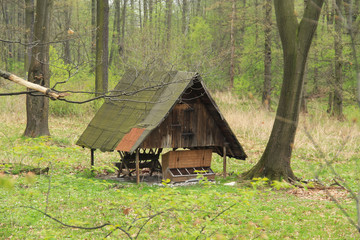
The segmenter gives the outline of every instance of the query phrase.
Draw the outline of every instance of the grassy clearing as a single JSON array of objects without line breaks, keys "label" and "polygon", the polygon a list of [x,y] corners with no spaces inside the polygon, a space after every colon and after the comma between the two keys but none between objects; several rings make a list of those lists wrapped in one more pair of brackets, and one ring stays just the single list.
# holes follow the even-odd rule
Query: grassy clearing
[{"label": "grassy clearing", "polygon": [[[77,139],[92,118],[94,106],[75,106],[70,115],[57,114],[50,118],[51,138],[29,139],[21,137],[25,127],[25,104],[23,96],[1,98],[0,106],[0,163],[22,163],[36,167],[47,167],[51,163],[50,175],[33,176],[25,173],[13,177],[1,175],[2,186],[0,190],[0,238],[28,239],[96,239],[103,238],[111,232],[110,239],[126,239],[128,235],[115,227],[123,228],[134,239],[141,228],[138,239],[253,239],[257,238],[270,239],[354,239],[360,237],[353,226],[349,224],[345,217],[324,192],[320,190],[287,188],[282,190],[272,190],[262,187],[262,181],[255,182],[255,187],[248,183],[239,183],[234,186],[224,186],[223,183],[238,180],[238,175],[256,163],[265,147],[270,133],[275,113],[260,110],[258,101],[251,99],[240,99],[228,93],[215,93],[214,96],[227,120],[234,130],[249,157],[248,161],[229,160],[229,172],[233,173],[225,180],[219,177],[215,183],[173,188],[106,181],[91,177],[88,170],[89,162],[89,152],[74,145]],[[324,163],[324,158],[333,162],[333,167],[346,181],[352,189],[357,190],[359,186],[360,133],[358,124],[351,120],[360,117],[359,109],[352,109],[347,122],[338,122],[322,113],[322,104],[310,103],[310,113],[301,117],[292,160],[292,165],[296,175],[305,179],[313,179],[315,171],[319,171],[321,179],[328,185],[332,184],[335,177],[330,167],[320,168]],[[343,205],[353,219],[356,219],[355,205],[347,192],[339,189],[333,189],[332,192]],[[35,210],[22,207],[29,206],[44,211],[66,224],[87,227],[99,226],[107,222],[111,225],[95,230],[85,230],[65,227]],[[104,153],[96,152],[96,163],[98,167],[111,165],[118,157],[116,153]],[[222,170],[222,159],[214,155],[212,167],[214,171],[220,174]],[[322,150],[325,156],[321,155],[306,135],[305,127]],[[51,187],[49,196],[49,181]]]}]

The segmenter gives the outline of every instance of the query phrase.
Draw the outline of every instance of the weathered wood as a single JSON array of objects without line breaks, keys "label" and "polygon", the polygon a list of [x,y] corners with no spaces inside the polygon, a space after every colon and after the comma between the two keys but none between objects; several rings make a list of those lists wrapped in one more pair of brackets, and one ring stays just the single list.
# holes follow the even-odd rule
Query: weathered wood
[{"label": "weathered wood", "polygon": [[[215,173],[210,174],[206,174],[206,175],[200,173],[196,174],[188,175],[184,175],[172,176],[169,169],[168,170],[163,176],[163,179],[169,179],[173,182],[183,182],[191,179],[195,179],[199,176],[197,175],[202,175],[208,179],[209,180],[214,180],[215,178]],[[173,170],[175,169],[170,169]]]},{"label": "weathered wood", "polygon": [[223,148],[223,178],[226,178],[227,172],[227,168],[226,170],[227,166],[226,167],[227,163],[226,151],[227,149],[225,145]]},{"label": "weathered wood", "polygon": [[91,170],[94,165],[94,155],[95,149],[91,149]]},{"label": "weathered wood", "polygon": [[[140,158],[139,163],[139,168],[148,168],[153,169],[155,166],[155,168],[160,165],[159,161],[157,159],[155,160],[141,160]],[[135,169],[136,167],[136,160],[132,161],[127,160],[123,160],[120,162],[116,162],[114,163],[116,167],[120,169],[121,165],[125,166],[128,172],[130,168],[131,169]]]},{"label": "weathered wood", "polygon": [[136,152],[136,183],[138,184],[140,183],[140,179],[139,166],[139,149],[137,149]]},{"label": "weathered wood", "polygon": [[218,146],[220,147],[224,145],[224,137],[216,122],[213,117],[208,111],[205,105],[198,99],[182,104],[177,104],[169,114],[167,118],[161,123],[159,127],[152,132],[144,141],[141,146],[143,148],[153,148],[157,147],[168,148],[181,148],[204,147]]},{"label": "weathered wood", "polygon": [[45,95],[49,96],[54,99],[56,99],[61,98],[69,94],[59,93],[57,92],[52,90],[52,89],[30,82],[15,75],[4,71],[0,70],[0,76],[6,79],[14,82],[21,85],[33,90],[43,93]]},{"label": "weathered wood", "polygon": [[203,150],[193,150],[175,151],[171,151],[167,153],[162,155],[162,164],[163,172],[168,168],[177,168],[200,167],[210,167],[211,165],[212,151],[211,149],[205,149]]},{"label": "weathered wood", "polygon": [[[171,181],[178,182],[185,181],[196,177],[198,175],[194,171],[190,172],[185,169],[188,168],[197,168],[201,169],[203,167],[210,168],[211,164],[212,153],[212,149],[202,149],[200,150],[191,150],[175,151],[171,151],[167,153],[162,155],[162,170],[164,179],[170,179]],[[181,171],[185,171],[177,176],[172,176],[171,171]],[[209,175],[209,179],[213,179],[215,177]],[[208,177],[208,175],[205,176]]]},{"label": "weathered wood", "polygon": [[[139,169],[142,168],[150,168],[151,172],[150,173],[151,176],[154,171],[161,171],[161,166],[159,162],[160,152],[161,154],[162,150],[161,148],[159,149],[139,149]],[[118,178],[122,172],[123,167],[125,167],[128,172],[129,177],[133,171],[130,170],[132,169],[136,169],[136,158],[137,152],[131,153],[131,154],[127,152],[118,151],[120,156],[120,162],[116,162],[114,163],[115,165],[118,169]]]}]

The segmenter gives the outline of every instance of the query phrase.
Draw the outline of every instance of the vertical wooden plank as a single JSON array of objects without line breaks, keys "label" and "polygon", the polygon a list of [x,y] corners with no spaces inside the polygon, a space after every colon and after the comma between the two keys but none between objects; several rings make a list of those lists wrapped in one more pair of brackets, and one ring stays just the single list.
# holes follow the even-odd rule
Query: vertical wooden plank
[{"label": "vertical wooden plank", "polygon": [[223,149],[223,178],[226,178],[227,173],[226,170],[226,166],[227,162],[225,161],[227,161],[226,156],[226,147],[224,144]]},{"label": "vertical wooden plank", "polygon": [[136,183],[139,184],[140,182],[139,167],[139,149],[136,149],[136,160],[135,158],[136,162]]}]

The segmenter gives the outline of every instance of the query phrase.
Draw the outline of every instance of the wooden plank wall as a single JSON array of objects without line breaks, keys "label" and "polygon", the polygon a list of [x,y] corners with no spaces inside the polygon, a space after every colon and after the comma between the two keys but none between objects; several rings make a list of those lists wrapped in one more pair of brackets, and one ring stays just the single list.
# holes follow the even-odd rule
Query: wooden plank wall
[{"label": "wooden plank wall", "polygon": [[204,147],[217,146],[222,147],[224,144],[224,137],[212,116],[209,113],[205,105],[201,101],[200,99],[196,99],[187,103],[177,104],[158,128],[154,129],[152,133],[143,141],[141,148],[167,148]]},{"label": "wooden plank wall", "polygon": [[208,149],[204,150],[195,150],[175,151],[171,151],[162,155],[162,167],[164,171],[169,168],[179,168],[202,167],[210,167],[211,165],[212,151],[211,149]]}]

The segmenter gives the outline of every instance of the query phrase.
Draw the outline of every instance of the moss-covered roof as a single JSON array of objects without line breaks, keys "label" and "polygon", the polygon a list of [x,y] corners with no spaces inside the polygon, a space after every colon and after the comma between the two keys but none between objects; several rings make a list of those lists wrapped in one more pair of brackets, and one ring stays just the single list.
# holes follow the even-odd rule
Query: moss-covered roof
[{"label": "moss-covered roof", "polygon": [[[132,152],[136,150],[151,131],[161,124],[171,110],[179,101],[185,90],[193,85],[193,81],[200,79],[197,73],[193,73],[176,71],[166,72],[128,70],[112,92],[111,98],[106,100],[87,127],[77,142],[77,145],[93,149],[99,149],[102,151],[109,151],[118,150]],[[207,99],[216,118],[221,122],[220,127],[231,142],[233,152],[232,156],[241,159],[245,159],[246,155],[237,139],[222,116],[213,100],[205,89]]]},{"label": "moss-covered roof", "polygon": [[[78,141],[77,145],[93,149],[99,149],[103,151],[113,151],[119,143],[122,138],[133,128],[146,129],[143,133],[144,137],[159,124],[175,103],[181,94],[191,83],[195,73],[181,72],[174,71],[172,72],[164,72],[144,71],[128,70],[112,92],[113,97],[105,102],[96,114]],[[137,149],[134,146],[130,151]],[[142,136],[139,140],[143,139]]]}]

